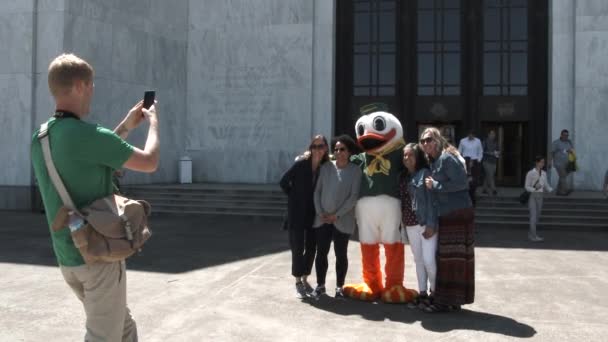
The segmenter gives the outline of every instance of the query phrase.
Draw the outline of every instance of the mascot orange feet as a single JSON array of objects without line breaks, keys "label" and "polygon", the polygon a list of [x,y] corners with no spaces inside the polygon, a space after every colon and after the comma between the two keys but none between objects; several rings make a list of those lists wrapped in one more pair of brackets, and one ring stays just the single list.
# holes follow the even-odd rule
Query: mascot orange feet
[{"label": "mascot orange feet", "polygon": [[381,298],[384,303],[407,303],[413,301],[418,296],[418,292],[412,289],[408,289],[403,286],[404,270],[404,245],[401,243],[396,243],[392,244],[384,244],[386,259],[385,269],[386,279],[386,284],[385,288],[382,292]]},{"label": "mascot orange feet", "polygon": [[361,245],[362,258],[363,274],[364,284],[354,284],[344,285],[343,290],[346,296],[355,299],[363,301],[376,301],[381,295],[382,289],[382,272],[380,271],[379,248],[378,244],[362,244]]},{"label": "mascot orange feet", "polygon": [[382,287],[382,272],[380,271],[379,244],[361,244],[364,284],[350,284],[344,286],[344,293],[351,298],[363,301],[374,301],[380,298],[384,303],[406,303],[415,299],[418,295],[417,291],[405,288],[403,285],[404,267],[404,247],[402,243],[397,243],[393,244],[385,244],[386,263],[385,267],[386,279],[386,287]]}]

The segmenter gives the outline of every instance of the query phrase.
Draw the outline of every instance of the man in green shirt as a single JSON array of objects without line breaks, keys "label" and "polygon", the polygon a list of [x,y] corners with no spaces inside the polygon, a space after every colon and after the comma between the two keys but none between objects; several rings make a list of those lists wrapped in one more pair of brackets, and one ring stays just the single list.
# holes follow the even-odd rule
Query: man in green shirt
[{"label": "man in green shirt", "polygon": [[[113,192],[112,173],[122,167],[141,172],[155,172],[159,159],[158,116],[154,104],[148,109],[142,108],[142,102],[137,103],[113,131],[100,126],[82,121],[89,112],[94,88],[93,80],[94,74],[93,68],[85,61],[73,54],[62,54],[51,62],[48,72],[48,84],[56,105],[55,114],[48,122],[52,159],[75,205],[80,208]],[[126,303],[126,271],[124,262],[85,264],[71,237],[69,228],[65,227],[57,232],[51,231],[51,240],[58,263],[65,280],[82,302],[87,316],[85,341],[137,341],[137,329]],[[34,171],[41,193],[49,226],[63,204],[47,172],[41,145],[37,138],[38,130],[32,137],[31,154]],[[137,148],[124,141],[130,132],[145,121],[149,122],[147,141],[143,150]]]}]

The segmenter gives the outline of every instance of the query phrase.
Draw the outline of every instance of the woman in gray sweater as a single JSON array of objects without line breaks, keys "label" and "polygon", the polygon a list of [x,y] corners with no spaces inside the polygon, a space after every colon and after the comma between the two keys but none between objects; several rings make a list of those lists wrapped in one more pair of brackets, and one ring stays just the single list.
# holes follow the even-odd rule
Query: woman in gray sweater
[{"label": "woman in gray sweater", "polygon": [[335,296],[339,298],[344,296],[342,291],[348,267],[347,249],[349,239],[355,228],[354,208],[358,197],[361,175],[361,169],[350,162],[350,155],[358,149],[351,136],[343,135],[334,139],[334,153],[337,160],[324,164],[321,168],[314,194],[314,202],[316,214],[313,226],[317,245],[317,254],[315,262],[315,267],[318,285],[311,296],[318,297],[326,292],[325,282],[328,265],[328,255],[331,243],[333,240],[336,259],[336,273],[337,279]]}]

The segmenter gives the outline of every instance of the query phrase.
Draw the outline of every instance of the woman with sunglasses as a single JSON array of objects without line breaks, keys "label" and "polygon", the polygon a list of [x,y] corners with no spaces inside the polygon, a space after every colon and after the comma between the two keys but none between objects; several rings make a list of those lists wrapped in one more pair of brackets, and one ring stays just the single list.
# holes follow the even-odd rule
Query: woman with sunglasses
[{"label": "woman with sunglasses", "polygon": [[432,304],[433,296],[435,289],[435,282],[437,266],[435,257],[437,246],[437,211],[434,205],[431,191],[425,187],[425,179],[431,175],[428,162],[424,152],[419,144],[411,143],[403,148],[403,163],[406,168],[400,179],[400,192],[402,211],[402,225],[406,228],[401,231],[409,242],[414,258],[419,290],[419,295],[414,302],[407,304],[412,308],[417,307],[423,309]]},{"label": "woman with sunglasses", "polygon": [[306,279],[311,272],[315,257],[316,249],[316,244],[312,227],[315,216],[315,210],[313,200],[313,195],[318,176],[319,170],[322,164],[329,160],[328,145],[326,138],[321,135],[316,135],[313,139],[308,148],[283,175],[280,181],[280,186],[288,198],[288,204],[287,227],[292,255],[292,274],[295,278],[296,286],[296,296],[301,299],[308,297],[313,290]]},{"label": "woman with sunglasses", "polygon": [[332,240],[334,243],[334,250],[336,258],[336,280],[335,298],[344,298],[343,287],[348,267],[347,249],[350,236],[353,232],[355,227],[354,208],[358,198],[362,170],[350,161],[351,154],[357,151],[357,147],[353,139],[347,135],[343,135],[334,139],[334,150],[335,160],[325,164],[321,167],[319,177],[314,194],[314,202],[317,215],[313,224],[317,246],[317,254],[315,262],[317,281],[317,286],[312,295],[317,298],[326,292],[325,281],[328,268],[328,255]]},{"label": "woman with sunglasses", "polygon": [[455,147],[449,144],[436,128],[431,127],[424,130],[421,136],[420,143],[430,162],[431,168],[431,175],[425,179],[425,185],[433,193],[438,210],[437,276],[434,297],[434,303],[426,308],[426,312],[442,312],[459,310],[461,305],[473,303],[474,297],[474,213],[468,191],[468,180],[465,162]]}]

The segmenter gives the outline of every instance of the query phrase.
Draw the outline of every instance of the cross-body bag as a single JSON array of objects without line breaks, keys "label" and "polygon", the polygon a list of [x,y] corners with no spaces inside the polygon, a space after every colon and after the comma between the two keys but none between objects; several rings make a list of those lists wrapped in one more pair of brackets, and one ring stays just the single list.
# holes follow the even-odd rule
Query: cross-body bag
[{"label": "cross-body bag", "polygon": [[123,260],[139,251],[151,235],[147,222],[151,209],[149,203],[139,200],[134,200],[114,194],[96,200],[91,204],[80,209],[76,208],[61,178],[56,169],[52,159],[50,147],[48,122],[41,126],[38,137],[42,147],[46,167],[50,178],[64,205],[57,213],[51,227],[54,232],[68,226],[71,232],[72,240],[87,264],[99,262],[113,262]]},{"label": "cross-body bag", "polygon": [[[521,193],[519,197],[519,201],[522,205],[526,205],[528,202],[531,195],[531,193],[526,190],[523,190],[525,191]],[[535,183],[534,183],[533,187],[536,188],[536,186],[540,180],[540,179],[542,175],[542,170],[540,174],[539,172],[539,177]]]}]

